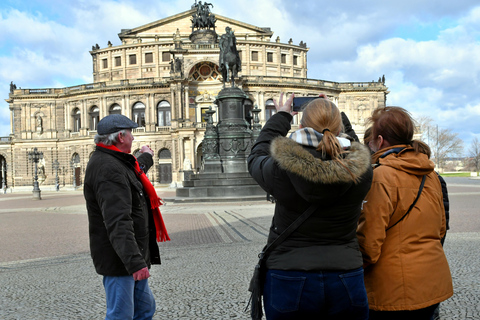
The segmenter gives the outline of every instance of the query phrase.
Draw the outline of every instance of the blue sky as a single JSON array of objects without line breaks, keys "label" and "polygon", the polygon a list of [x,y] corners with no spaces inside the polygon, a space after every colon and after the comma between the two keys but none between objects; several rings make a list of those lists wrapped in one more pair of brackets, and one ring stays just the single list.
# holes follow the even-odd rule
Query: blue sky
[{"label": "blue sky", "polygon": [[[212,1],[214,13],[262,27],[270,27],[274,33],[273,39],[279,36],[282,43],[292,38],[295,43],[305,41],[310,49],[308,56],[308,78],[342,82],[378,80],[384,74],[390,92],[387,97],[387,105],[403,106],[416,117],[430,116],[435,125],[457,132],[464,142],[466,155],[473,136],[480,137],[480,4],[476,1],[465,0],[449,1],[406,0],[402,1],[340,1],[299,0],[295,2],[283,0],[241,1]],[[97,43],[104,48],[109,40],[115,45],[119,45],[118,33],[123,29],[133,28],[188,10],[194,1],[151,0],[71,0],[1,0],[0,5],[0,92],[4,92],[0,104],[0,137],[10,134],[10,112],[4,99],[8,98],[10,80],[21,88],[40,88],[72,86],[93,81],[90,48]]]}]

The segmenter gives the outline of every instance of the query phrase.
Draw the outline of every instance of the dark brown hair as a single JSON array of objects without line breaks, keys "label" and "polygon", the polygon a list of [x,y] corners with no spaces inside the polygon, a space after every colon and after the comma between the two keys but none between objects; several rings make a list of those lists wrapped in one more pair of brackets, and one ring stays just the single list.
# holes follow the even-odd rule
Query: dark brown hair
[{"label": "dark brown hair", "polygon": [[372,127],[369,127],[365,130],[363,139],[364,145],[368,146],[369,142],[371,141],[373,137],[372,132]]},{"label": "dark brown hair", "polygon": [[401,107],[385,107],[374,110],[369,120],[372,124],[372,135],[371,140],[375,141],[380,134],[390,145],[398,145],[407,144],[412,146],[416,151],[430,156],[430,148],[424,142],[417,140],[413,140],[415,128],[414,122],[409,112]]}]

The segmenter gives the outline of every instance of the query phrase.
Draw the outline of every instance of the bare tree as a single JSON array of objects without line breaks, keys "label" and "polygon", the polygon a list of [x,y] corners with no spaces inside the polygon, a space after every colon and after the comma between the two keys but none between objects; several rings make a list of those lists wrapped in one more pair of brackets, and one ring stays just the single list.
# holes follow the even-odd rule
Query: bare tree
[{"label": "bare tree", "polygon": [[476,137],[474,137],[471,143],[471,144],[469,152],[470,159],[470,163],[477,173],[480,171],[480,140]]},{"label": "bare tree", "polygon": [[428,143],[429,129],[429,128],[434,126],[432,117],[426,116],[419,116],[421,117],[415,119],[416,127],[416,133],[420,134],[421,136],[420,140],[424,141],[424,142]]},{"label": "bare tree", "polygon": [[458,137],[458,133],[453,133],[450,129],[444,128],[439,128],[438,126],[429,129],[431,130],[429,140],[433,155],[433,159],[431,159],[435,161],[437,168],[443,168],[445,164],[445,160],[450,157],[458,157],[462,156],[463,150],[463,141]]},{"label": "bare tree", "polygon": [[447,128],[440,128],[436,125],[433,124],[433,119],[427,116],[416,119],[418,127],[417,128],[421,136],[420,139],[427,143],[430,147],[432,152],[432,160],[435,161],[437,168],[444,168],[446,159],[450,157],[457,157],[462,156],[463,150],[463,141],[458,137],[458,133],[453,132]]}]

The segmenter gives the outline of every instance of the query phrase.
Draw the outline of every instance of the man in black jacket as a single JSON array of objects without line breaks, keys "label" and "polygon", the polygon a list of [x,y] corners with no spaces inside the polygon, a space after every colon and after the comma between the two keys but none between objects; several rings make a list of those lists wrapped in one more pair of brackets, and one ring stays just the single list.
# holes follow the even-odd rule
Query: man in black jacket
[{"label": "man in black jacket", "polygon": [[137,159],[130,154],[133,138],[131,130],[139,125],[122,115],[115,114],[105,117],[98,124],[98,133],[95,137],[96,149],[90,159],[85,173],[84,194],[88,211],[90,244],[91,254],[97,273],[104,276],[103,281],[106,293],[107,307],[106,319],[152,319],[155,309],[155,300],[148,285],[149,269],[152,263],[160,263],[159,249],[155,240],[156,232],[151,210],[150,197],[157,196],[149,194],[144,182],[139,177],[153,165],[153,151],[147,146],[141,147],[141,154]]}]

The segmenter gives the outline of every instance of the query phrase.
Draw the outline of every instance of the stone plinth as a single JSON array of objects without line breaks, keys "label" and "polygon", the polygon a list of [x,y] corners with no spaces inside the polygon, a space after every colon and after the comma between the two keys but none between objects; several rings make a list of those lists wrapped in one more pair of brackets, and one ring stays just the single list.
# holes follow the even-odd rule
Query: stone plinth
[{"label": "stone plinth", "polygon": [[189,38],[193,44],[215,44],[217,40],[217,35],[215,31],[210,29],[200,29],[194,31],[190,34]]},{"label": "stone plinth", "polygon": [[200,202],[223,201],[239,201],[266,200],[266,193],[247,172],[241,172],[237,173],[207,173],[195,174],[191,176],[189,181],[183,181],[183,188],[176,189],[176,197],[174,202]]}]

